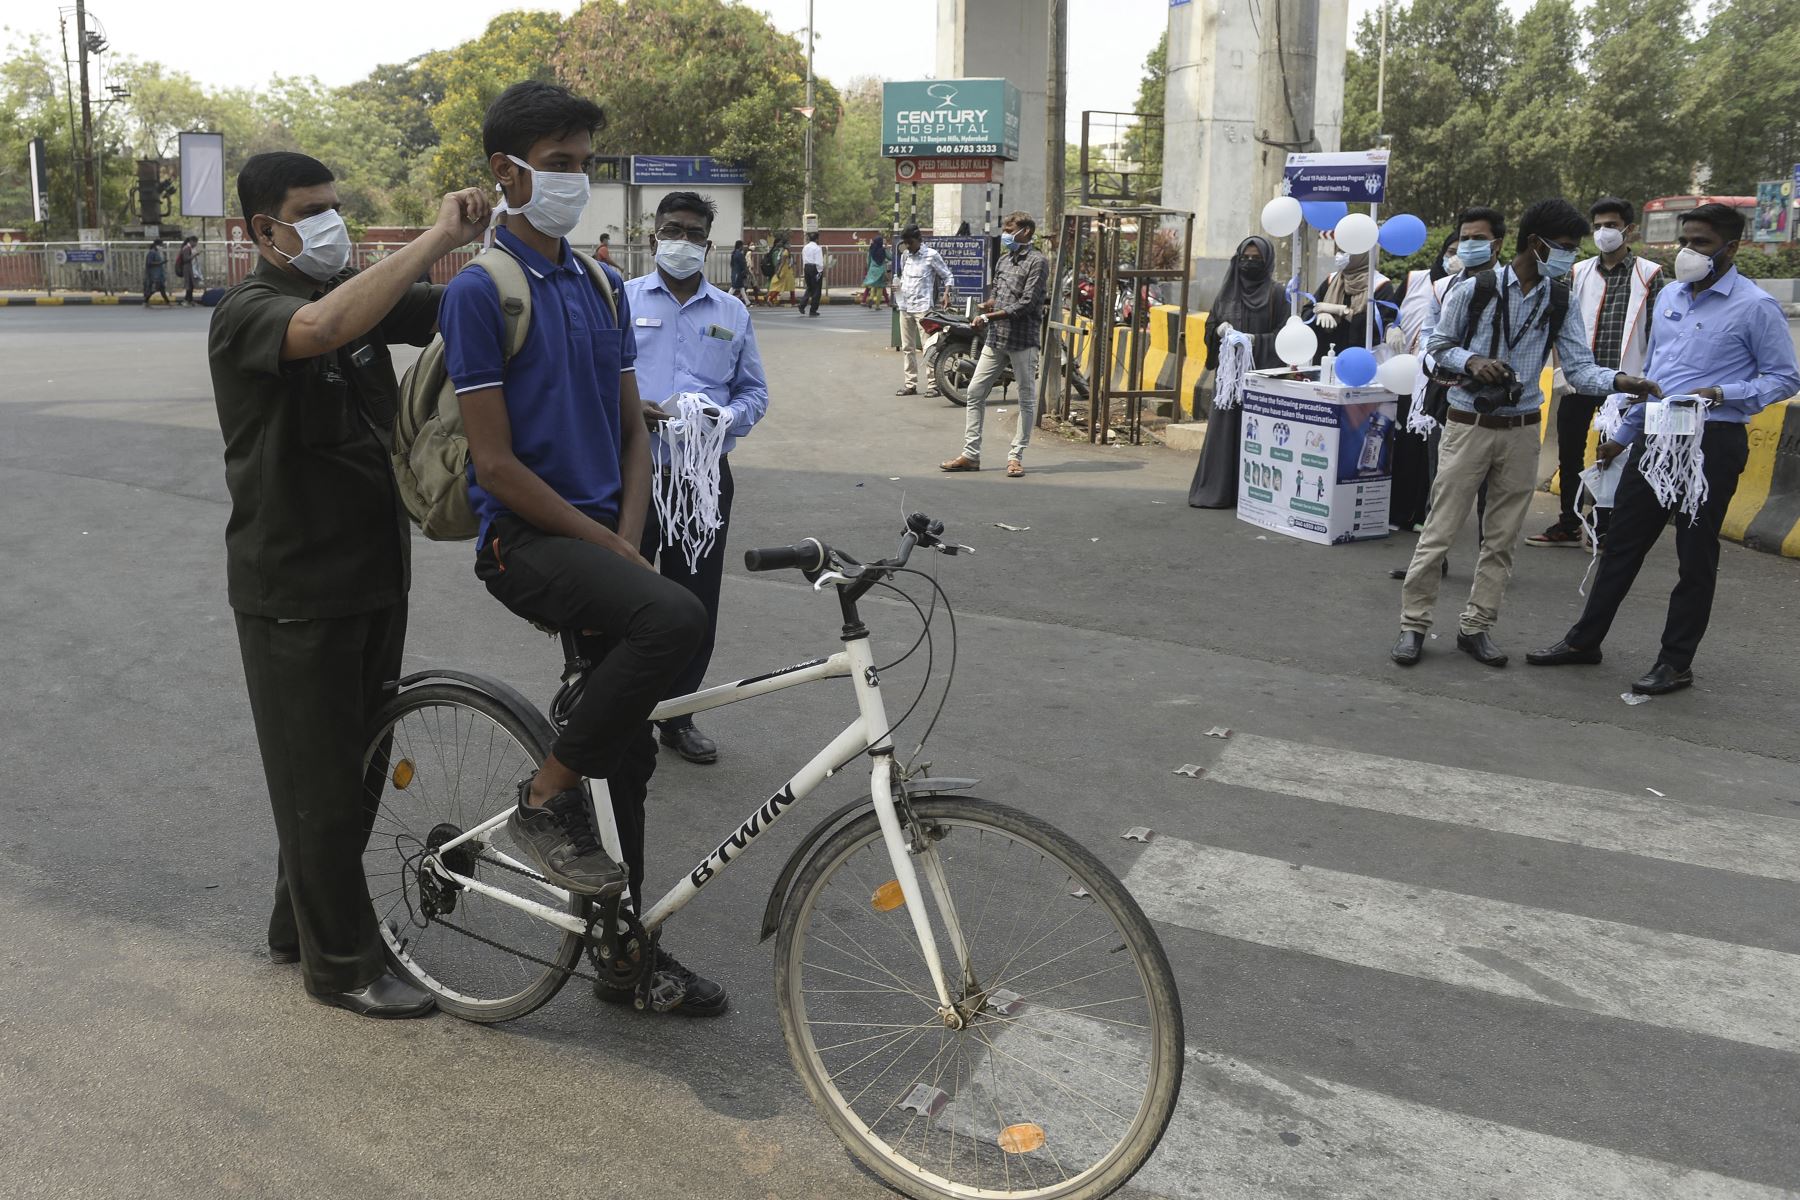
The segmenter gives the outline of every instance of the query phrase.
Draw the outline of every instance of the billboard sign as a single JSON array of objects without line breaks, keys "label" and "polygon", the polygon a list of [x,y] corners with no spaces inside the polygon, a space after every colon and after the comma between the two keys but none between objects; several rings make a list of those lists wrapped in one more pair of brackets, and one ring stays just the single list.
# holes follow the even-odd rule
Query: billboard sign
[{"label": "billboard sign", "polygon": [[631,182],[635,185],[665,185],[669,186],[702,185],[746,186],[750,183],[749,169],[738,164],[721,161],[709,156],[634,155],[631,159]]},{"label": "billboard sign", "polygon": [[892,158],[931,156],[1017,159],[1019,155],[1020,92],[1003,78],[889,82],[883,84],[882,156]]},{"label": "billboard sign", "polygon": [[1754,214],[1752,240],[1758,243],[1777,243],[1790,241],[1795,184],[1790,180],[1763,181],[1757,185],[1757,202]]},{"label": "billboard sign", "polygon": [[39,223],[48,222],[48,178],[44,139],[36,136],[28,144],[28,169],[32,209],[32,221]]},{"label": "billboard sign", "polygon": [[989,183],[1002,180],[1003,160],[988,158],[934,157],[908,157],[895,159],[895,182],[906,184],[954,184]]},{"label": "billboard sign", "polygon": [[1349,203],[1377,203],[1384,200],[1388,169],[1389,152],[1383,149],[1331,153],[1291,153],[1287,155],[1281,193],[1303,202],[1322,201],[1339,201]]},{"label": "billboard sign", "polygon": [[950,270],[955,288],[963,296],[981,296],[986,289],[989,258],[987,239],[980,236],[944,236],[923,238],[923,243],[937,250]]},{"label": "billboard sign", "polygon": [[189,131],[178,134],[180,174],[181,215],[191,217],[224,217],[226,212],[223,134]]}]

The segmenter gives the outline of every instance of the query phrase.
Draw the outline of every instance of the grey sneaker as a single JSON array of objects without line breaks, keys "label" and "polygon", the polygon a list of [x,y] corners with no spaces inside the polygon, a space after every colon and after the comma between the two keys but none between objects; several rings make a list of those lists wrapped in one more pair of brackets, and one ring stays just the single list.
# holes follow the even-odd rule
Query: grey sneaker
[{"label": "grey sneaker", "polygon": [[582,789],[570,789],[552,796],[542,807],[532,808],[527,803],[531,778],[520,781],[518,802],[506,825],[513,840],[549,881],[569,890],[587,895],[608,896],[625,890],[628,873],[602,849],[594,831],[588,797]]}]

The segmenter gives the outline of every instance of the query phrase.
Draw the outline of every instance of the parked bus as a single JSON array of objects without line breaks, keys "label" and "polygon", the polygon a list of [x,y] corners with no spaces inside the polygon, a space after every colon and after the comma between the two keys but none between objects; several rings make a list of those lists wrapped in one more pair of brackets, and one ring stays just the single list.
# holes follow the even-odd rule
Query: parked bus
[{"label": "parked bus", "polygon": [[1657,198],[1645,202],[1642,207],[1642,235],[1644,243],[1651,248],[1675,248],[1679,233],[1679,221],[1681,214],[1707,203],[1720,203],[1738,210],[1746,220],[1746,241],[1754,224],[1758,200],[1753,196],[1702,195],[1682,195]]}]

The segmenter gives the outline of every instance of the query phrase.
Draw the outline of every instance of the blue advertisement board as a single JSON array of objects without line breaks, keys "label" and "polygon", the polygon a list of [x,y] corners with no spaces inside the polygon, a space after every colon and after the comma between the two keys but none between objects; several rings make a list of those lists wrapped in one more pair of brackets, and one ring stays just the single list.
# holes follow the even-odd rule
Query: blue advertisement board
[{"label": "blue advertisement board", "polygon": [[631,161],[631,182],[635,185],[732,185],[747,186],[750,182],[748,168],[736,164],[717,160],[709,156],[677,156],[633,155]]},{"label": "blue advertisement board", "polygon": [[1303,202],[1318,201],[1339,201],[1349,203],[1378,203],[1384,199],[1389,155],[1386,149],[1328,153],[1291,153],[1287,156],[1282,187],[1283,193]]},{"label": "blue advertisement board", "polygon": [[882,156],[889,158],[929,156],[1018,159],[1021,100],[1019,90],[1002,78],[971,79],[888,82],[883,84]]},{"label": "blue advertisement board", "polygon": [[980,236],[943,236],[923,239],[924,243],[936,249],[951,272],[956,290],[964,296],[980,296],[986,289],[988,256],[987,239]]}]

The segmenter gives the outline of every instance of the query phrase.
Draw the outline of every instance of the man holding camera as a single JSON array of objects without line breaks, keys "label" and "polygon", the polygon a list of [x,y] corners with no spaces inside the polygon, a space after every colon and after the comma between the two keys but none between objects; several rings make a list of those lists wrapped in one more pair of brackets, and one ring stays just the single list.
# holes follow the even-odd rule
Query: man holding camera
[{"label": "man holding camera", "polygon": [[1538,377],[1554,345],[1571,387],[1586,393],[1662,394],[1654,383],[1598,366],[1578,322],[1567,320],[1571,297],[1565,282],[1590,223],[1565,199],[1538,200],[1523,214],[1512,264],[1496,272],[1476,274],[1452,287],[1427,346],[1440,371],[1454,374],[1429,517],[1420,536],[1403,585],[1401,631],[1390,657],[1404,667],[1418,663],[1441,581],[1441,564],[1466,520],[1483,482],[1488,486],[1488,502],[1474,582],[1460,621],[1457,647],[1487,666],[1503,667],[1508,659],[1490,635],[1511,574],[1512,556],[1535,488],[1542,400]]}]

